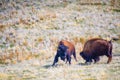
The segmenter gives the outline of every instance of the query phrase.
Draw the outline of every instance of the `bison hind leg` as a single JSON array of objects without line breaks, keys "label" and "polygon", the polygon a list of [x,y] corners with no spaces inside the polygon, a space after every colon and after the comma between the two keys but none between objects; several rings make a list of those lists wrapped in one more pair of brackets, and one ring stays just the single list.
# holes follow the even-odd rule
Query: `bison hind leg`
[{"label": "bison hind leg", "polygon": [[76,53],[74,50],[73,55],[73,56],[76,62],[77,62]]},{"label": "bison hind leg", "polygon": [[108,60],[107,63],[110,63],[112,59],[112,56],[108,56]]},{"label": "bison hind leg", "polygon": [[105,55],[109,58],[108,59],[107,63],[110,63],[112,59],[112,55],[111,54],[109,55],[110,54]]}]

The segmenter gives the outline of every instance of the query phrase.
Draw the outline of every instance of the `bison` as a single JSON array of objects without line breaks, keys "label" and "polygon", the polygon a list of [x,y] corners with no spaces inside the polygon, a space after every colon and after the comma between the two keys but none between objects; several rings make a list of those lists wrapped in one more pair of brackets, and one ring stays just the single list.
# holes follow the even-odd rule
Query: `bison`
[{"label": "bison", "polygon": [[58,62],[58,59],[60,56],[61,60],[65,61],[66,58],[66,64],[68,61],[70,65],[71,63],[71,56],[72,54],[77,62],[76,55],[75,48],[73,44],[72,43],[65,40],[61,40],[63,41],[60,41],[58,47],[57,52],[55,56],[54,61],[52,66],[56,65],[54,64]]},{"label": "bison", "polygon": [[93,59],[95,64],[97,62],[100,60],[100,56],[106,55],[108,58],[107,64],[108,63],[110,63],[112,59],[112,44],[111,40],[109,41],[99,38],[95,38],[88,40],[85,44],[82,52],[80,52],[81,57],[85,60],[87,61],[84,63],[91,63],[92,61]]}]

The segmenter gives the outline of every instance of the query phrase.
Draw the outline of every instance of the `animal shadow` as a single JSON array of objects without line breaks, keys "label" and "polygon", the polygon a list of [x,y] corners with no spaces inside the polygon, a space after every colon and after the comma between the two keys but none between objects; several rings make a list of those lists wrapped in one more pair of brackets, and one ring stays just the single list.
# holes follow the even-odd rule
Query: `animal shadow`
[{"label": "animal shadow", "polygon": [[89,63],[79,63],[78,65],[84,66],[89,65],[91,64]]},{"label": "animal shadow", "polygon": [[42,66],[47,69],[52,67],[52,65],[51,64],[47,64],[47,65]]}]

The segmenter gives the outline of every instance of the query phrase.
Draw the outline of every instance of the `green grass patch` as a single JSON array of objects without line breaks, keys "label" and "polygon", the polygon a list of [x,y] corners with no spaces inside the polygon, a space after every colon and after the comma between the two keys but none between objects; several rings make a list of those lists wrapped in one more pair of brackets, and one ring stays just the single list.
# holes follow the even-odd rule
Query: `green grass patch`
[{"label": "green grass patch", "polygon": [[56,8],[63,7],[63,8],[67,6],[69,4],[67,2],[63,2],[63,3],[52,4],[46,5],[51,8]]},{"label": "green grass patch", "polygon": [[75,22],[78,24],[84,23],[85,21],[85,19],[84,18],[80,18],[80,19],[75,18]]},{"label": "green grass patch", "polygon": [[115,41],[120,45],[120,40]]},{"label": "green grass patch", "polygon": [[2,44],[1,43],[0,48],[6,48],[6,45]]},{"label": "green grass patch", "polygon": [[5,64],[5,62],[2,62],[4,61],[0,59],[0,64]]},{"label": "green grass patch", "polygon": [[114,12],[120,12],[120,9],[113,9]]},{"label": "green grass patch", "polygon": [[14,47],[14,44],[12,43],[11,42],[10,47]]}]

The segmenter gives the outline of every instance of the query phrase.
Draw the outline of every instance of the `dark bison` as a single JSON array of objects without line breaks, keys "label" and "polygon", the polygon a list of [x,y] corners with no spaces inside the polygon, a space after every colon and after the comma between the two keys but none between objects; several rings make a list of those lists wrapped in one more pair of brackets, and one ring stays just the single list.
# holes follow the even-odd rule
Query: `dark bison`
[{"label": "dark bison", "polygon": [[58,62],[58,59],[60,56],[61,60],[65,61],[66,58],[66,64],[69,60],[69,64],[71,64],[71,56],[72,54],[77,62],[76,55],[75,48],[73,44],[65,40],[61,40],[63,41],[60,41],[58,47],[57,52],[55,56],[54,61],[52,66],[56,65],[54,64]]},{"label": "dark bison", "polygon": [[109,58],[108,59],[107,63],[110,63],[112,59],[112,43],[113,42],[109,41],[103,39],[97,38],[92,39],[88,40],[85,44],[82,52],[80,52],[81,57],[85,60],[87,61],[84,63],[90,62],[91,63],[93,58],[95,64],[97,62],[100,60],[99,56],[101,56],[105,55]]}]

